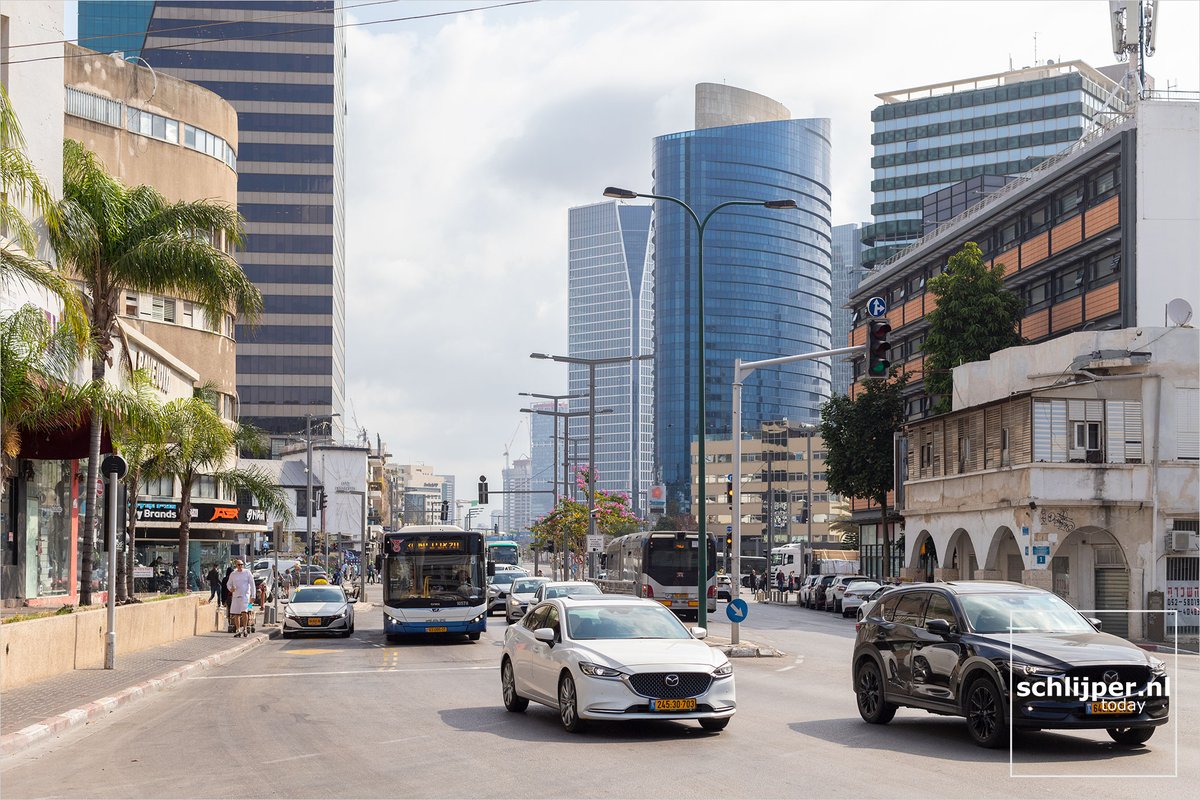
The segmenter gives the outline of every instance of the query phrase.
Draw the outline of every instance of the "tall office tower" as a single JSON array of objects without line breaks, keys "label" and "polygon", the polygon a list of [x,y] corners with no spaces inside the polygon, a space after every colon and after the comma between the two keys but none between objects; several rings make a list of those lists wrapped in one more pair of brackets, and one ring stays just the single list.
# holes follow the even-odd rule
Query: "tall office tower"
[{"label": "tall office tower", "polygon": [[441,489],[441,500],[449,504],[447,505],[448,514],[446,522],[453,525],[455,521],[456,497],[456,480],[454,475],[444,474],[435,476],[442,480]]},{"label": "tall office tower", "polygon": [[[553,509],[555,481],[561,481],[562,447],[561,422],[555,426],[558,418],[541,414],[533,414],[530,423],[531,487],[534,491],[545,492],[529,496],[531,512],[535,520],[544,516]],[[564,411],[566,405],[551,401],[532,404],[534,411]],[[557,445],[555,439],[556,427],[559,432]]]},{"label": "tall office tower", "polygon": [[[654,193],[684,199],[702,218],[715,206],[727,200],[795,200],[799,209],[772,210],[754,206],[734,206],[718,211],[707,227],[704,243],[705,429],[707,435],[731,436],[731,388],[734,360],[754,361],[831,347],[830,207],[830,122],[826,119],[793,120],[786,107],[762,95],[725,85],[699,84],[696,96],[696,130],[664,135],[653,140]],[[654,217],[656,438],[658,466],[668,487],[668,502],[689,509],[690,444],[698,434],[698,340],[697,243],[695,226],[684,210],[669,202],[656,200]],[[743,431],[757,431],[761,422],[786,418],[795,423],[816,422],[820,404],[830,396],[830,369],[827,363],[802,362],[757,372],[745,384],[743,392]]]},{"label": "tall office tower", "polygon": [[[831,320],[832,348],[848,347],[852,312],[847,307],[850,293],[857,285],[861,276],[860,256],[862,249],[860,226],[856,222],[832,227],[831,262],[832,284]],[[853,369],[851,359],[843,356],[831,358],[832,395],[846,395],[853,380]]]},{"label": "tall office tower", "polygon": [[[619,358],[653,353],[654,275],[648,255],[652,207],[620,205],[613,200],[569,209],[568,328],[568,354],[575,358]],[[625,362],[595,366],[595,410],[612,410],[595,416],[596,487],[607,491],[629,493],[632,508],[642,515],[653,474],[653,407],[654,385],[652,361]],[[586,415],[569,419],[573,464],[588,464],[589,420]],[[589,393],[589,367],[572,363],[569,368],[569,393],[581,397]],[[573,412],[587,412],[588,399],[570,399],[568,408]]]},{"label": "tall office tower", "polygon": [[501,528],[506,532],[512,533],[528,531],[533,521],[530,502],[531,495],[524,493],[531,489],[531,458],[518,458],[513,461],[512,466],[503,470],[503,484],[505,492],[521,492],[514,494],[504,494]]},{"label": "tall office tower", "polygon": [[966,179],[984,175],[1004,176],[1022,173],[1077,141],[1125,108],[1118,82],[1079,60],[1055,64],[1048,61],[1044,65],[877,94],[882,103],[873,110],[873,224],[863,226],[863,265],[873,268],[923,235],[924,197]]},{"label": "tall office tower", "polygon": [[[237,258],[263,295],[265,311],[256,326],[238,326],[237,379],[241,417],[275,435],[304,431],[304,414],[343,413],[345,390],[344,161],[344,46],[341,0],[241,0],[232,4],[213,0],[79,0],[79,35],[83,46],[107,52],[123,51],[126,58],[139,57],[156,69],[210,89],[236,107],[239,123],[239,153],[227,155],[238,171],[238,207],[246,219],[246,240]],[[225,144],[207,131],[186,127],[182,132],[186,147],[209,151]]]}]

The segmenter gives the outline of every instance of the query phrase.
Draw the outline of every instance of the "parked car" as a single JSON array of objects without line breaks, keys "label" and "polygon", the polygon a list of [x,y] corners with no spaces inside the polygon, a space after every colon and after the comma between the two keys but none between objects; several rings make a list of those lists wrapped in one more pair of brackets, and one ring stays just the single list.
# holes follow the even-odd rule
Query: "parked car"
[{"label": "parked car", "polygon": [[828,589],[839,576],[831,574],[820,576],[820,580],[816,583],[810,593],[811,599],[811,605],[808,607],[817,610],[824,610],[828,599]]},{"label": "parked car", "polygon": [[512,624],[524,616],[538,586],[544,583],[548,583],[550,579],[543,577],[524,577],[513,581],[507,596],[505,611],[507,623]]},{"label": "parked car", "polygon": [[729,575],[723,574],[718,576],[717,585],[717,596],[718,600],[724,599],[728,601],[732,599],[732,581]]},{"label": "parked car", "polygon": [[858,610],[869,597],[883,586],[874,580],[857,580],[847,586],[840,602],[842,618],[856,614]]},{"label": "parked car", "polygon": [[826,599],[825,610],[832,612],[842,612],[841,600],[847,587],[852,583],[871,579],[863,575],[838,575],[830,586],[826,589]]},{"label": "parked car", "polygon": [[574,595],[547,600],[532,609],[521,622],[506,629],[500,669],[503,702],[508,712],[524,712],[531,700],[557,709],[562,726],[569,732],[579,732],[589,720],[695,719],[706,731],[723,731],[736,709],[733,666],[723,652],[700,641],[707,634],[703,628],[686,629],[676,616],[654,600],[618,595],[582,596]]},{"label": "parked car", "polygon": [[870,595],[857,609],[857,618],[860,622],[868,614],[881,597],[888,592],[896,588],[896,584],[883,584]]},{"label": "parked car", "polygon": [[1104,729],[1118,745],[1144,745],[1156,728],[1169,722],[1166,664],[1125,639],[1101,632],[1099,621],[1088,618],[1050,591],[1009,583],[977,580],[907,585],[886,594],[858,626],[851,667],[859,715],[870,724],[887,724],[901,706],[966,718],[968,735],[980,746],[994,748],[1008,745],[1011,726],[1019,730]]},{"label": "parked car", "polygon": [[289,638],[296,635],[319,634],[335,634],[348,638],[354,631],[354,601],[346,595],[340,586],[332,585],[303,586],[294,592],[284,611],[282,637]]},{"label": "parked car", "polygon": [[488,578],[487,596],[488,600],[487,615],[489,616],[495,611],[505,611],[507,607],[507,596],[514,581],[528,577],[528,573],[523,571],[506,569],[497,571],[494,575]]},{"label": "parked car", "polygon": [[805,576],[802,580],[798,589],[798,604],[807,607],[811,607],[812,595],[813,589],[823,576],[816,574],[811,574]]}]

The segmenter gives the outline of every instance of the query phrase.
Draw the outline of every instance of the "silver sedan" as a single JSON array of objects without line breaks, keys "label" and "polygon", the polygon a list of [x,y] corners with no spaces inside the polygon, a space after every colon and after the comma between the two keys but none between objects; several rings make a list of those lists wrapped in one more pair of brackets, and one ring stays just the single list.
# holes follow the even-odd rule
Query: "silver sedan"
[{"label": "silver sedan", "polygon": [[284,611],[282,637],[287,638],[303,634],[336,634],[348,638],[354,631],[354,603],[339,586],[331,585],[303,586],[293,594]]}]

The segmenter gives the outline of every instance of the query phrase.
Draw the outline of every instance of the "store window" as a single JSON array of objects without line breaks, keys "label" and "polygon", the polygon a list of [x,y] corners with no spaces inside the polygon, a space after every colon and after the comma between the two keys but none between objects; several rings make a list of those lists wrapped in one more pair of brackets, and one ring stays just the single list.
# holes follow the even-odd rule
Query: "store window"
[{"label": "store window", "polygon": [[69,577],[71,549],[71,507],[72,461],[32,461],[33,479],[25,482],[27,563],[26,587],[36,587],[36,594],[30,591],[28,596],[64,595],[70,592]]}]

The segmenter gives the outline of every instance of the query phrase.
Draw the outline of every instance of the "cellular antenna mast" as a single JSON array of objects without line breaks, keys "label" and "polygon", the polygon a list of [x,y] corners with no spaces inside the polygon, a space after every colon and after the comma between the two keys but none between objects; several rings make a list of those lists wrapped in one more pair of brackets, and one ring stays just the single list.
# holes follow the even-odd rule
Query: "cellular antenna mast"
[{"label": "cellular antenna mast", "polygon": [[1146,90],[1145,59],[1155,53],[1156,34],[1160,24],[1160,0],[1109,0],[1111,30],[1114,55],[1121,61],[1129,61],[1129,68],[1125,79],[1129,102],[1134,104],[1138,98],[1143,96]]}]

